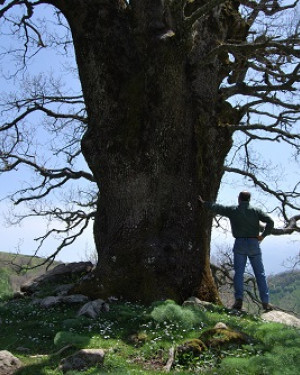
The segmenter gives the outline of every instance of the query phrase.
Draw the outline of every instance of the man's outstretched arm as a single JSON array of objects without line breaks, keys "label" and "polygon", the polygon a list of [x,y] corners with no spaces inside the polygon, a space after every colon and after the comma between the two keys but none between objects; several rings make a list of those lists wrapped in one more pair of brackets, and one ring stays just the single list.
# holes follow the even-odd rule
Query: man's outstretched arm
[{"label": "man's outstretched arm", "polygon": [[228,206],[224,206],[220,204],[218,204],[214,202],[205,201],[200,194],[198,197],[198,201],[206,208],[214,212],[215,213],[220,215],[229,217],[231,213],[232,209],[232,207]]}]

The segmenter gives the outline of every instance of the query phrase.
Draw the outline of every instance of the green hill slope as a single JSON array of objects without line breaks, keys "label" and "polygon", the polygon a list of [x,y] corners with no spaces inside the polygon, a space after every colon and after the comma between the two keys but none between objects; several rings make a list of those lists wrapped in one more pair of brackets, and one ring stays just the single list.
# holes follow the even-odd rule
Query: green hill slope
[{"label": "green hill slope", "polygon": [[[46,265],[35,268],[31,268],[37,266],[42,263],[43,263],[44,259],[39,257],[35,257],[24,255],[8,253],[4,252],[0,252],[0,299],[11,295],[15,292],[18,291],[21,285],[30,279],[38,276],[42,274],[46,271]],[[58,262],[54,262],[50,269],[60,263]]]},{"label": "green hill slope", "polygon": [[269,277],[268,280],[270,291],[270,297],[273,304],[283,309],[289,311],[293,311],[300,318],[300,270],[294,270],[292,271],[286,272],[275,275]]}]

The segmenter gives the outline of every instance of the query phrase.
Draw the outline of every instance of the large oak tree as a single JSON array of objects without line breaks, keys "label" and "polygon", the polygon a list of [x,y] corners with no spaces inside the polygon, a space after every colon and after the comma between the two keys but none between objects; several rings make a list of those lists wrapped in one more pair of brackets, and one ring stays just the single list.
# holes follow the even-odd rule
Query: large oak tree
[{"label": "large oak tree", "polygon": [[[192,295],[211,301],[218,301],[218,294],[210,272],[210,247],[212,216],[196,204],[199,191],[208,200],[216,200],[224,172],[235,172],[250,178],[258,187],[278,197],[287,226],[282,232],[297,230],[297,215],[289,222],[287,208],[298,209],[296,199],[300,197],[297,187],[288,192],[273,189],[257,178],[248,151],[249,143],[255,139],[287,142],[299,152],[299,142],[297,89],[299,81],[299,32],[297,23],[290,18],[288,29],[279,24],[297,8],[297,4],[274,0],[241,1],[199,0],[59,0],[39,1],[1,1],[0,15],[2,22],[10,25],[10,30],[24,38],[24,60],[46,47],[42,26],[45,19],[38,22],[34,17],[39,8],[46,4],[53,6],[59,25],[71,30],[71,41],[54,35],[52,40],[59,44],[73,43],[83,96],[61,95],[56,87],[56,93],[46,94],[46,85],[37,86],[22,99],[9,99],[2,113],[6,116],[0,128],[3,138],[1,145],[1,172],[12,171],[23,165],[33,168],[42,179],[36,186],[24,189],[15,195],[16,203],[41,199],[70,180],[84,179],[97,185],[99,194],[86,195],[76,211],[57,209],[38,212],[65,220],[68,230],[83,225],[76,235],[66,237],[59,249],[73,242],[90,219],[94,219],[94,235],[99,262],[92,276],[81,283],[76,289],[93,296],[115,296],[147,302],[163,298],[181,301]],[[24,138],[30,145],[30,139],[22,127],[27,117],[38,111],[53,119],[55,131],[71,125],[76,130],[59,151],[68,155],[69,166],[54,169],[42,164],[24,146]],[[235,132],[244,133],[246,141],[242,144],[246,157],[240,165],[226,165],[225,161],[233,142]],[[81,151],[91,171],[79,171],[71,167],[73,160]],[[67,112],[67,105],[76,108]],[[52,231],[40,239],[45,240]]]}]

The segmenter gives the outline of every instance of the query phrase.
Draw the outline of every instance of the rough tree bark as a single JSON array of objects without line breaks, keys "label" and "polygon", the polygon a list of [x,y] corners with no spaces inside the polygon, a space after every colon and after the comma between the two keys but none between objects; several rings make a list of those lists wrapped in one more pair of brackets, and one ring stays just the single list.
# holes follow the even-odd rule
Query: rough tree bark
[{"label": "rough tree bark", "polygon": [[195,12],[201,1],[191,1],[185,10],[185,20],[182,15],[182,0],[165,1],[159,0],[131,1],[129,7],[121,0],[66,1],[54,0],[49,2],[61,10],[70,24],[88,117],[88,129],[82,141],[82,151],[98,183],[100,192],[94,234],[99,257],[99,263],[92,278],[82,283],[77,289],[94,296],[116,296],[146,302],[170,297],[179,302],[192,295],[208,301],[218,301],[218,294],[210,272],[210,242],[212,218],[197,205],[197,196],[200,192],[211,201],[216,198],[223,172],[224,160],[231,146],[231,131],[225,123],[229,116],[231,124],[238,124],[240,115],[225,102],[219,92],[220,84],[227,74],[228,55],[219,54],[204,64],[204,59],[213,48],[228,40],[243,41],[246,37],[247,26],[240,17],[234,2],[228,1],[194,22]]}]

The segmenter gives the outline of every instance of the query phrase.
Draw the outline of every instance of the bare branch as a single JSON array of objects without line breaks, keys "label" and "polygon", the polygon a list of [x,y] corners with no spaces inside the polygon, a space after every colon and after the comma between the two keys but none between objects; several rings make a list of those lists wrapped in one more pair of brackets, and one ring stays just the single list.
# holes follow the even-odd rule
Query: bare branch
[{"label": "bare branch", "polygon": [[217,55],[226,52],[232,53],[234,55],[245,53],[248,56],[253,56],[263,52],[265,55],[267,51],[267,53],[272,55],[277,54],[284,54],[288,56],[300,57],[300,50],[295,49],[293,45],[288,45],[287,42],[291,43],[294,41],[291,39],[277,39],[265,37],[263,42],[256,42],[251,43],[247,42],[239,44],[235,43],[224,43],[219,45],[210,51],[205,57],[201,64],[205,65],[213,59]]},{"label": "bare branch", "polygon": [[293,217],[288,220],[285,227],[283,228],[274,228],[272,231],[272,235],[280,235],[291,234],[295,232],[300,232],[300,227],[297,226],[297,222],[300,221],[300,214]]},{"label": "bare branch", "polygon": [[225,1],[226,0],[210,0],[196,10],[189,16],[184,17],[184,19],[186,27],[190,28],[196,21],[209,12],[215,7],[219,5]]},{"label": "bare branch", "polygon": [[[298,133],[292,133],[288,131],[286,131],[277,127],[273,123],[272,125],[252,124],[250,125],[242,124],[239,126],[235,127],[236,132],[238,130],[242,131],[250,137],[248,138],[270,140],[274,141],[274,140],[278,141],[280,139],[284,140],[288,139],[292,141],[293,140],[300,140],[300,134]],[[248,131],[253,131],[256,130],[261,130],[267,133],[273,134],[277,137],[274,138],[264,137],[260,135],[251,133]],[[296,146],[296,143],[293,144]]]},{"label": "bare branch", "polygon": [[[0,9],[0,18],[3,17],[3,16],[6,12],[14,7],[14,6],[19,5],[20,5],[20,1],[19,0],[15,0],[5,6],[4,8]],[[4,1],[1,1],[0,5],[3,5],[5,1],[6,0],[2,0]]]},{"label": "bare branch", "polygon": [[300,193],[296,192],[285,193],[281,191],[276,191],[271,189],[265,182],[258,180],[257,176],[256,176],[252,173],[236,168],[225,166],[224,169],[227,172],[231,173],[235,173],[249,178],[253,181],[254,185],[259,186],[262,190],[271,194],[277,198],[281,203],[286,205],[293,209],[298,210],[300,208],[293,204],[288,201],[288,197],[291,198],[295,198],[300,196]]},{"label": "bare branch", "polygon": [[[69,168],[57,169],[47,169],[38,165],[34,162],[20,157],[16,155],[9,155],[9,157],[17,160],[12,164],[7,166],[7,169],[10,170],[15,169],[18,165],[23,164],[33,167],[41,176],[50,178],[55,179],[62,178],[73,179],[77,179],[84,178],[92,182],[95,182],[93,175],[89,173],[82,171],[73,171]],[[0,169],[0,172],[7,171]]]},{"label": "bare branch", "polygon": [[[91,212],[89,215],[85,214],[74,223],[70,225],[65,229],[52,229],[48,231],[41,237],[34,239],[39,242],[39,244],[36,250],[35,254],[37,254],[47,239],[54,234],[59,234],[64,236],[61,242],[53,252],[43,260],[44,261],[35,267],[29,267],[34,268],[47,264],[48,269],[54,261],[61,250],[73,244],[83,233],[87,228],[91,220],[93,220],[96,212]],[[76,231],[72,235],[72,231]]]}]

